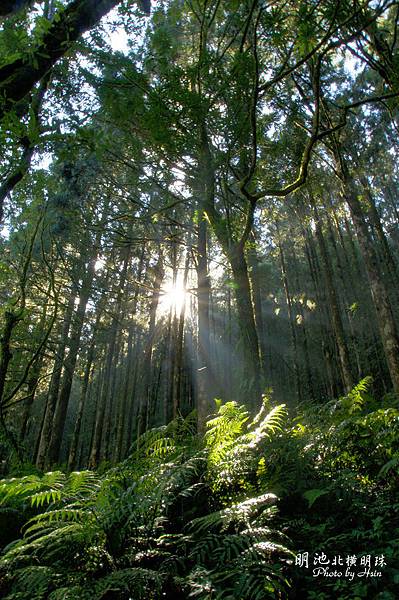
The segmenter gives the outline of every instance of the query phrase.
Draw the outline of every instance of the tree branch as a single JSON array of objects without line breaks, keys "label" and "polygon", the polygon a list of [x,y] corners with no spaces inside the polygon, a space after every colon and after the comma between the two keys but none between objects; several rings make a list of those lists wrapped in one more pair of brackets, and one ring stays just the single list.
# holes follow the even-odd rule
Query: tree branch
[{"label": "tree branch", "polygon": [[99,22],[102,17],[118,4],[121,0],[73,0],[65,9],[58,11],[53,19],[49,29],[35,49],[30,55],[21,57],[0,68],[0,119],[7,112],[13,108],[14,104],[27,96],[32,90],[35,85],[71,47],[80,36]]}]

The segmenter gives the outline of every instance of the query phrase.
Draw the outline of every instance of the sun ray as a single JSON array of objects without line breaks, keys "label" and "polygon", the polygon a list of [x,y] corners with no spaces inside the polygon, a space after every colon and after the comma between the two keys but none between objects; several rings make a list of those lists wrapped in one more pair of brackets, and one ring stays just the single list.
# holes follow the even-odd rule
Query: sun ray
[{"label": "sun ray", "polygon": [[171,281],[164,285],[161,289],[158,311],[160,315],[165,315],[171,309],[175,310],[178,315],[183,308],[187,298],[187,292],[182,282],[177,281],[175,282]]}]

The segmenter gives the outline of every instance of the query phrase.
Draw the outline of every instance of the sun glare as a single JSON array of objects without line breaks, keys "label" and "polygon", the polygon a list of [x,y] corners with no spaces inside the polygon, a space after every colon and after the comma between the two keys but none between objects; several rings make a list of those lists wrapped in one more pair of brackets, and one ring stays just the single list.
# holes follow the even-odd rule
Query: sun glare
[{"label": "sun glare", "polygon": [[163,315],[167,313],[170,309],[174,309],[178,315],[179,314],[185,303],[187,297],[187,293],[182,283],[178,281],[174,283],[172,281],[162,286],[160,296],[158,308],[159,313]]}]

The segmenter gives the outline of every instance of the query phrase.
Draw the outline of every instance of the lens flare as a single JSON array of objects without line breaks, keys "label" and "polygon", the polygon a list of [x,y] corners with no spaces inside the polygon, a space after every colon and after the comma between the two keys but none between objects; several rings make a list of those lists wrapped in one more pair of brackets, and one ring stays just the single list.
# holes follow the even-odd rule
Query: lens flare
[{"label": "lens flare", "polygon": [[158,312],[162,315],[168,313],[172,308],[178,315],[183,308],[186,301],[187,295],[184,285],[180,282],[174,282],[172,281],[162,286],[161,290],[158,307]]}]

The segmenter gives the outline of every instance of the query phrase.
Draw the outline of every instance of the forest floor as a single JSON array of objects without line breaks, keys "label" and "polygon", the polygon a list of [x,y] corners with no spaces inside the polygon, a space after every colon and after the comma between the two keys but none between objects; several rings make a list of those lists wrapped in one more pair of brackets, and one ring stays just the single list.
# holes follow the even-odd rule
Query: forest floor
[{"label": "forest floor", "polygon": [[270,598],[342,599],[373,598],[393,600],[399,596],[399,569],[396,561],[399,539],[398,517],[399,409],[391,396],[377,402],[368,392],[369,381],[363,381],[346,396],[323,406],[309,405],[292,417],[284,405],[272,406],[268,400],[253,420],[244,407],[232,401],[219,406],[203,437],[197,435],[194,414],[143,434],[128,459],[112,467],[104,465],[96,471],[34,473],[30,466],[0,483],[1,523],[0,596],[8,600],[79,599],[215,599],[259,600]]}]

